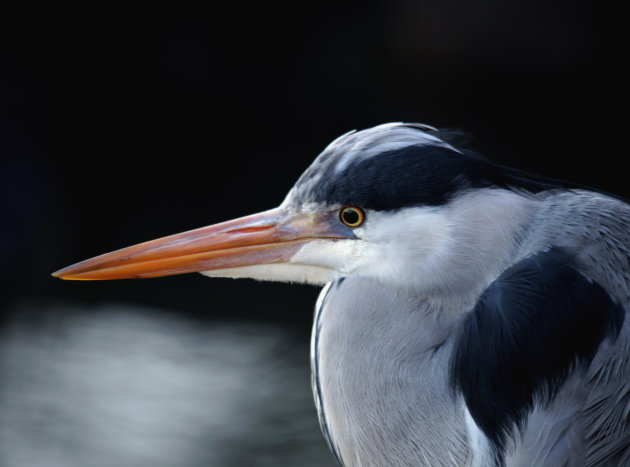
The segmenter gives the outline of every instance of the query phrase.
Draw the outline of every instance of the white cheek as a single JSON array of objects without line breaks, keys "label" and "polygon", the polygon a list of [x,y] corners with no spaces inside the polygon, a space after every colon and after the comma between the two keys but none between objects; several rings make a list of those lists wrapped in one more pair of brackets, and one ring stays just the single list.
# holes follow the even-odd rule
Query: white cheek
[{"label": "white cheek", "polygon": [[365,245],[355,266],[357,273],[382,280],[388,281],[395,280],[398,286],[408,282],[410,286],[416,286],[419,281],[430,281],[429,277],[450,254],[450,247],[452,243],[452,226],[443,212],[429,208],[409,208],[404,211],[393,213],[385,213],[375,212],[369,213],[369,219],[365,226],[356,230],[357,235],[365,239]]},{"label": "white cheek", "polygon": [[297,264],[278,263],[274,264],[266,264],[216,270],[202,272],[202,274],[211,277],[236,278],[249,278],[257,280],[289,282],[298,283],[304,283],[316,285],[322,285],[336,278],[335,271],[321,267]]},{"label": "white cheek", "polygon": [[363,256],[367,247],[366,242],[359,240],[337,240],[333,241],[328,240],[313,240],[304,245],[290,260],[290,264],[302,264],[315,265],[324,268],[337,271],[339,273],[345,274],[353,272],[357,264]]}]

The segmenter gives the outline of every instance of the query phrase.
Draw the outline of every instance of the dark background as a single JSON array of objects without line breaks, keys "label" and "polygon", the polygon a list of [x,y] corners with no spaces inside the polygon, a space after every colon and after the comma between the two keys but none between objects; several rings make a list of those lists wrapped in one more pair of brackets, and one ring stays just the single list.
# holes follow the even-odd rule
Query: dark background
[{"label": "dark background", "polygon": [[140,281],[100,282],[66,282],[50,278],[50,273],[77,261],[132,244],[276,206],[311,160],[334,138],[347,131],[390,121],[408,121],[466,130],[474,136],[472,145],[491,159],[550,176],[577,181],[630,197],[625,175],[625,86],[626,36],[605,2],[423,0],[374,3],[311,2],[290,7],[270,4],[218,6],[196,11],[183,6],[156,10],[58,8],[50,11],[2,12],[0,19],[0,252],[1,322],[9,330],[27,303],[29,324],[19,336],[24,340],[54,320],[67,303],[88,313],[101,304],[121,303],[165,310],[206,327],[236,322],[280,328],[296,340],[306,369],[312,307],[319,290],[311,287],[205,278],[197,274]]}]

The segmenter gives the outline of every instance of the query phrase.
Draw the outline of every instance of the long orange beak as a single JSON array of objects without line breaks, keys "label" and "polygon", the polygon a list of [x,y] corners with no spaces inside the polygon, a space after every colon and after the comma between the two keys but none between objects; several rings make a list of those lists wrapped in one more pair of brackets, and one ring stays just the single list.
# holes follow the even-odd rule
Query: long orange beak
[{"label": "long orange beak", "polygon": [[99,280],[155,277],[193,272],[216,270],[254,265],[286,262],[308,241],[319,238],[347,238],[333,227],[334,223],[329,222],[324,214],[302,214],[290,215],[281,208],[272,210],[143,243],[86,260],[55,272],[52,276],[73,280]]}]

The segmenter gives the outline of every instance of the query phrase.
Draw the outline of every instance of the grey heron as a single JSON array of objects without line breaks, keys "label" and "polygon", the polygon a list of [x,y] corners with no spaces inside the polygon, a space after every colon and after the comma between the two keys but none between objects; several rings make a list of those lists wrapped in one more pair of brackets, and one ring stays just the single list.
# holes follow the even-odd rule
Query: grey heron
[{"label": "grey heron", "polygon": [[58,271],[53,275],[66,279],[91,280],[162,276],[196,271],[211,276],[325,284],[317,302],[311,345],[313,390],[323,432],[336,459],[345,466],[390,465],[561,466],[630,465],[630,320],[626,319],[630,305],[630,206],[623,199],[592,189],[498,165],[457,144],[450,133],[420,124],[391,123],[348,133],[331,142],[304,173],[277,209],[155,240],[96,257]]}]

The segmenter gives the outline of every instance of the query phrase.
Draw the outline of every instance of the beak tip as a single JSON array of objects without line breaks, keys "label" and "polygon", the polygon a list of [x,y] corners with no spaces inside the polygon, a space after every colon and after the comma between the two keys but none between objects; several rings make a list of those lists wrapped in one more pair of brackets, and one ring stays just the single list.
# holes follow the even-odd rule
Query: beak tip
[{"label": "beak tip", "polygon": [[71,280],[73,279],[72,275],[67,273],[66,270],[69,268],[64,268],[59,270],[52,273],[51,274],[52,277],[64,280]]},{"label": "beak tip", "polygon": [[67,278],[69,277],[65,277],[61,272],[62,271],[58,271],[53,273],[50,275],[54,278],[65,280],[69,279]]},{"label": "beak tip", "polygon": [[71,274],[65,274],[64,275],[63,270],[61,270],[51,274],[52,277],[60,279],[66,281],[64,280],[71,281],[80,281],[93,280],[89,278],[85,278],[69,275]]}]

